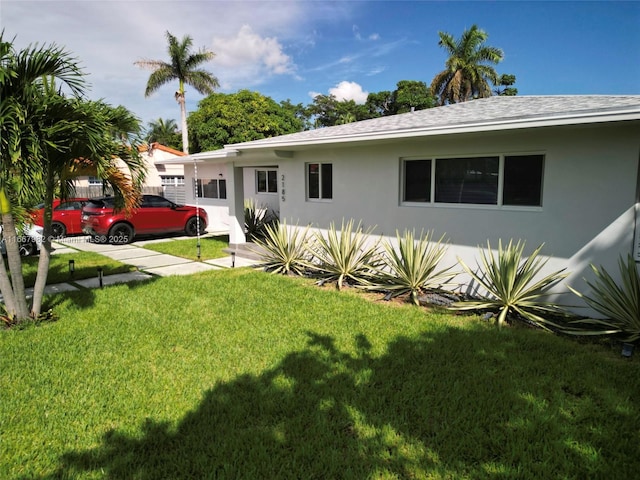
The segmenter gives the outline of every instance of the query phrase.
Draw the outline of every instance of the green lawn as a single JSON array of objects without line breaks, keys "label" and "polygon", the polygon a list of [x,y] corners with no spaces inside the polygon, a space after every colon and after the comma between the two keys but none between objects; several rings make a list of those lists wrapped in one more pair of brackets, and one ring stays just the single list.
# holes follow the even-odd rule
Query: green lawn
[{"label": "green lawn", "polygon": [[[162,242],[144,245],[144,248],[171,255],[197,260],[197,238],[182,240],[170,240]],[[222,235],[220,236],[207,236],[200,239],[200,254],[201,260],[207,260],[224,257],[228,255],[222,251],[227,248],[229,243],[229,239],[228,235]]]},{"label": "green lawn", "polygon": [[[128,272],[137,270],[134,266],[127,265],[99,254],[88,252],[79,252],[52,255],[50,261],[49,271],[47,279],[47,284],[53,284],[78,280],[94,277],[98,276],[98,268],[103,268],[103,275],[110,275]],[[25,282],[25,286],[32,287],[35,281],[39,256],[23,257],[23,271]],[[74,261],[74,274],[70,275],[69,264],[70,259]]]},{"label": "green lawn", "polygon": [[621,359],[620,350],[603,344],[581,343],[529,328],[497,328],[475,317],[446,314],[369,299],[353,292],[319,288],[300,278],[279,277],[246,269],[231,269],[48,297],[60,320],[22,329],[0,331],[0,479],[201,479],[205,478],[290,479],[376,478],[632,479],[640,469],[640,359]]}]

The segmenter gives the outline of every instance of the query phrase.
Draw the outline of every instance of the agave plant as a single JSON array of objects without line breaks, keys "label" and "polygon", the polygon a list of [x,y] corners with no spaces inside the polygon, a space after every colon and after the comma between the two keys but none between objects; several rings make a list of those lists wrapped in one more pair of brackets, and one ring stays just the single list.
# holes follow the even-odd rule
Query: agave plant
[{"label": "agave plant", "polygon": [[[632,256],[628,255],[626,263],[621,256],[619,260],[619,267],[621,275],[621,284],[617,284],[609,273],[602,266],[598,268],[591,264],[591,268],[596,276],[595,283],[585,281],[592,291],[591,296],[583,294],[569,287],[574,293],[584,300],[586,304],[606,317],[606,319],[582,319],[571,323],[583,325],[577,325],[577,331],[567,331],[568,334],[583,335],[620,334],[625,336],[624,341],[631,343],[640,339],[640,274]],[[591,331],[588,327],[595,327]]]},{"label": "agave plant", "polygon": [[330,225],[326,237],[320,232],[316,232],[315,239],[310,248],[315,258],[311,265],[312,269],[316,270],[324,281],[335,281],[338,289],[342,288],[346,279],[352,280],[355,284],[370,284],[369,280],[372,274],[380,265],[380,253],[378,249],[379,240],[371,244],[370,236],[374,228],[373,227],[363,231],[360,223],[354,228],[354,220],[345,223],[343,219],[339,234],[333,221]]},{"label": "agave plant", "polygon": [[248,199],[244,200],[244,216],[246,236],[249,241],[253,241],[264,236],[266,227],[276,221],[276,217],[266,206],[258,205],[254,199]]},{"label": "agave plant", "polygon": [[518,241],[515,245],[511,239],[505,249],[499,240],[497,259],[492,253],[489,241],[486,250],[480,249],[482,266],[476,273],[460,259],[458,260],[465,271],[487,291],[488,297],[481,299],[453,303],[451,308],[459,310],[483,310],[498,311],[497,322],[500,327],[515,314],[519,315],[540,327],[547,329],[551,326],[560,327],[556,323],[541,316],[545,314],[556,315],[565,315],[564,310],[554,303],[543,300],[549,290],[568,275],[562,273],[564,269],[552,273],[537,280],[535,279],[547,262],[540,255],[543,244],[536,248],[528,258],[523,258],[524,242]]},{"label": "agave plant", "polygon": [[397,249],[388,241],[383,242],[383,246],[386,253],[385,264],[383,268],[378,270],[376,286],[390,291],[392,297],[408,293],[413,304],[419,305],[418,295],[424,291],[441,286],[457,274],[450,272],[452,266],[441,270],[436,270],[439,262],[446,252],[446,246],[442,244],[444,235],[436,242],[432,242],[432,232],[421,232],[419,239],[415,239],[414,232],[406,230],[402,236],[396,231],[397,243]]},{"label": "agave plant", "polygon": [[265,237],[262,239],[256,239],[255,242],[262,250],[263,261],[261,265],[268,271],[275,273],[302,275],[309,264],[309,225],[303,231],[296,228],[287,229],[286,222],[274,223],[265,227]]}]

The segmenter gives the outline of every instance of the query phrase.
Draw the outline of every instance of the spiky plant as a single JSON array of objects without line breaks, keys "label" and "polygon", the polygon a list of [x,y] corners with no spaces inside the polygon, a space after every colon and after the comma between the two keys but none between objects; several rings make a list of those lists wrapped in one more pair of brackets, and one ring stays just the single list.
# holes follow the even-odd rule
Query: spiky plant
[{"label": "spiky plant", "polygon": [[446,247],[443,243],[444,235],[436,242],[432,241],[433,232],[422,232],[417,240],[413,231],[406,230],[402,236],[396,231],[397,243],[397,250],[389,240],[382,243],[386,254],[383,267],[376,273],[376,287],[390,291],[392,297],[409,293],[411,300],[415,305],[419,305],[418,295],[426,290],[436,288],[441,286],[455,276],[455,272],[450,272],[452,266],[440,270],[436,270],[446,251]]},{"label": "spiky plant", "polygon": [[332,221],[325,237],[321,232],[316,232],[310,248],[315,258],[310,267],[317,272],[319,277],[326,281],[335,281],[338,289],[342,288],[346,278],[359,285],[369,284],[371,275],[380,266],[380,253],[378,249],[379,240],[372,243],[370,237],[375,227],[363,231],[360,221],[354,229],[354,221],[352,219],[345,223],[343,219],[339,233]]},{"label": "spiky plant", "polygon": [[474,272],[461,259],[457,259],[463,268],[489,295],[485,298],[454,303],[451,308],[458,310],[486,310],[498,312],[497,321],[499,327],[516,314],[545,329],[558,326],[555,322],[540,315],[562,315],[566,312],[557,305],[544,300],[549,290],[568,275],[562,273],[564,269],[552,273],[536,280],[540,272],[548,261],[540,256],[543,243],[538,247],[525,259],[523,255],[525,244],[519,240],[515,245],[511,239],[505,249],[499,240],[497,258],[493,255],[489,241],[486,251],[480,247],[481,268]]},{"label": "spiky plant", "polygon": [[277,217],[264,205],[258,205],[254,199],[249,198],[244,200],[244,214],[245,230],[248,240],[251,241],[261,238],[265,235],[266,226],[275,222]]},{"label": "spiky plant", "polygon": [[303,230],[296,228],[288,228],[284,220],[282,223],[277,222],[265,227],[265,235],[263,239],[256,239],[255,242],[262,250],[262,261],[261,265],[266,270],[274,273],[302,275],[309,264],[309,225]]},{"label": "spiky plant", "polygon": [[592,270],[596,276],[596,280],[592,283],[585,280],[592,291],[591,295],[585,295],[569,287],[574,293],[584,300],[586,304],[606,317],[605,319],[583,319],[572,322],[578,331],[566,332],[577,335],[588,335],[621,334],[626,342],[637,342],[640,338],[640,273],[632,256],[628,255],[626,263],[621,256],[618,263],[621,276],[621,285],[616,282],[603,266],[598,268],[591,264]]}]

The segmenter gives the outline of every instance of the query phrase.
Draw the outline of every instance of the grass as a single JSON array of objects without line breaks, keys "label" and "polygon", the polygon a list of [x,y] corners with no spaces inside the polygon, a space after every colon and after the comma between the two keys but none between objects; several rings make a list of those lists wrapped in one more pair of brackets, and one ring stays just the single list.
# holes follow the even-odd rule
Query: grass
[{"label": "grass", "polygon": [[[63,254],[56,254],[51,256],[47,284],[53,284],[85,279],[97,276],[97,267],[103,268],[103,274],[108,275],[124,273],[136,270],[134,266],[127,265],[99,254],[88,252],[78,252]],[[23,257],[23,272],[26,287],[32,287],[35,282],[39,257],[33,256],[31,257]],[[69,261],[74,259],[74,272],[71,278],[69,271]]]},{"label": "grass", "polygon": [[[186,258],[193,260],[197,260],[197,238],[182,240],[175,240],[144,245],[144,248],[163,253]],[[222,251],[228,247],[229,243],[229,239],[228,235],[222,235],[220,236],[209,236],[200,238],[200,252],[201,260],[206,260],[224,257],[228,255]]]},{"label": "grass", "polygon": [[621,359],[620,351],[599,344],[580,343],[537,330],[513,327],[500,330],[476,317],[460,316],[368,299],[349,290],[319,289],[305,279],[271,275],[246,269],[230,269],[47,297],[60,321],[0,333],[0,479],[305,478],[505,478],[632,478],[640,468],[640,361]]}]

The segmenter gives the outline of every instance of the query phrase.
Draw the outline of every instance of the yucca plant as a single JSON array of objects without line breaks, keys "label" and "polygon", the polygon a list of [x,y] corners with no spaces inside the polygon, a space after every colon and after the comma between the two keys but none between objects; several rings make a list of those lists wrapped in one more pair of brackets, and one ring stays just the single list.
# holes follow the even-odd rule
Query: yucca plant
[{"label": "yucca plant", "polygon": [[616,283],[604,267],[598,268],[591,264],[592,270],[597,277],[594,283],[585,280],[592,291],[591,295],[585,295],[569,287],[574,293],[584,300],[586,304],[608,318],[602,319],[583,319],[572,322],[577,330],[566,332],[575,335],[589,335],[620,334],[624,336],[624,341],[631,343],[640,340],[640,274],[632,256],[628,255],[626,263],[621,256],[618,263],[621,276],[621,284]]},{"label": "yucca plant", "polygon": [[296,228],[287,228],[285,220],[282,223],[278,222],[265,226],[265,237],[262,239],[256,239],[255,243],[262,249],[261,254],[264,260],[261,264],[266,270],[274,273],[302,275],[309,264],[310,253],[308,248],[309,244],[308,225],[303,231]]},{"label": "yucca plant", "polygon": [[538,280],[535,279],[547,262],[540,255],[543,244],[537,247],[526,260],[523,255],[525,243],[520,241],[514,244],[511,239],[505,249],[499,240],[497,258],[493,254],[488,241],[486,251],[480,247],[480,258],[483,266],[477,271],[473,271],[460,258],[458,261],[466,272],[488,293],[488,297],[477,300],[462,301],[454,303],[451,308],[458,310],[489,310],[497,313],[497,322],[500,327],[516,314],[543,328],[560,327],[556,323],[540,315],[564,315],[565,311],[555,304],[544,300],[549,290],[568,275],[563,273],[564,269],[552,273]]},{"label": "yucca plant", "polygon": [[439,263],[446,252],[446,247],[443,243],[444,235],[436,242],[432,241],[433,232],[422,232],[417,240],[413,231],[406,230],[402,236],[396,230],[397,250],[389,240],[382,243],[385,252],[384,265],[376,273],[376,279],[374,288],[381,288],[389,291],[391,297],[409,293],[411,300],[415,305],[419,305],[419,295],[424,291],[440,287],[457,274],[450,272],[452,266],[437,271]]},{"label": "yucca plant", "polygon": [[325,281],[335,281],[338,289],[342,288],[346,279],[352,280],[355,284],[364,285],[369,284],[372,273],[380,266],[379,240],[371,243],[370,236],[374,229],[373,227],[363,231],[360,223],[354,228],[354,220],[345,223],[343,219],[340,231],[336,230],[335,223],[331,223],[326,237],[320,232],[316,232],[314,239],[310,247],[314,257],[311,267]]}]

